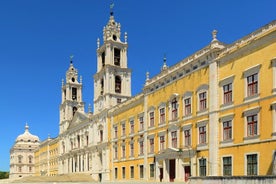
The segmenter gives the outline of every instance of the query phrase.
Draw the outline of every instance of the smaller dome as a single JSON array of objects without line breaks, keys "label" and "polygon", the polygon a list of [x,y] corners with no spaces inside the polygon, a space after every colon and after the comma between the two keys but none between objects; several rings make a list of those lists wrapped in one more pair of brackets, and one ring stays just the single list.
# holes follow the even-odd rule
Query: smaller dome
[{"label": "smaller dome", "polygon": [[29,131],[29,127],[26,123],[25,130],[25,132],[17,137],[16,142],[39,142],[39,140],[38,136],[32,135]]}]

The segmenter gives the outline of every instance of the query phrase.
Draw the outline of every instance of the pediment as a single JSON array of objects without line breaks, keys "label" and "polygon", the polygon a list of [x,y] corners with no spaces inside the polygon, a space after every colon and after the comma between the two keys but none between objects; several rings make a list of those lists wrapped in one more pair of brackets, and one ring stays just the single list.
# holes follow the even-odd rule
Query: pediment
[{"label": "pediment", "polygon": [[74,116],[69,126],[69,130],[70,129],[77,126],[77,125],[81,124],[85,122],[87,122],[88,118],[88,117],[89,116],[84,113],[77,111]]}]

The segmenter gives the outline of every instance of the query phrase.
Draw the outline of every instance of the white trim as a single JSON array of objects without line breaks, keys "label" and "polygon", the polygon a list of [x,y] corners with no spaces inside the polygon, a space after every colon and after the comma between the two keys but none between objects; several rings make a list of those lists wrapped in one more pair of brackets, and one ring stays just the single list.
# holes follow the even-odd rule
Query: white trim
[{"label": "white trim", "polygon": [[247,152],[249,153],[245,153],[244,156],[244,175],[247,176],[247,155],[252,155],[256,154],[257,156],[257,175],[259,175],[260,160],[259,162],[260,158],[260,153],[258,152]]}]

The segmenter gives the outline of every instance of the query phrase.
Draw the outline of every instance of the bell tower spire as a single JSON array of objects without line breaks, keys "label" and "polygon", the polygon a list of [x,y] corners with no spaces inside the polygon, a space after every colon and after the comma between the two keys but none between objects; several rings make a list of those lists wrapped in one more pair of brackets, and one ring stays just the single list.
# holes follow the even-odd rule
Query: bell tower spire
[{"label": "bell tower spire", "polygon": [[73,56],[70,56],[70,64],[68,69],[66,72],[66,79],[64,84],[64,80],[62,80],[62,99],[60,107],[60,134],[64,132],[68,128],[73,117],[77,111],[85,112],[84,111],[84,103],[82,100],[82,78],[79,79],[78,70],[74,67],[73,62]]},{"label": "bell tower spire", "polygon": [[[115,21],[113,10],[114,4],[113,2],[110,6],[110,16],[108,21],[106,25],[103,29],[103,43],[101,46],[99,38],[97,41],[97,72],[94,76],[94,109],[96,114],[106,108],[109,108],[127,99],[131,96],[131,71],[128,67],[127,58],[127,50],[128,46],[127,41],[121,41],[121,24]],[[127,34],[124,35],[125,39],[127,39]]]}]

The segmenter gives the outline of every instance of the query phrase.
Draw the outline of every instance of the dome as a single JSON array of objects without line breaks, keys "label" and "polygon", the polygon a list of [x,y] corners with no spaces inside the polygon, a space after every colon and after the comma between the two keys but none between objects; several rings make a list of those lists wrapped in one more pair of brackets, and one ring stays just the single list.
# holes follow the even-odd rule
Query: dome
[{"label": "dome", "polygon": [[26,123],[25,130],[25,132],[17,137],[16,142],[39,142],[39,140],[38,136],[32,135],[29,131],[29,127]]}]

